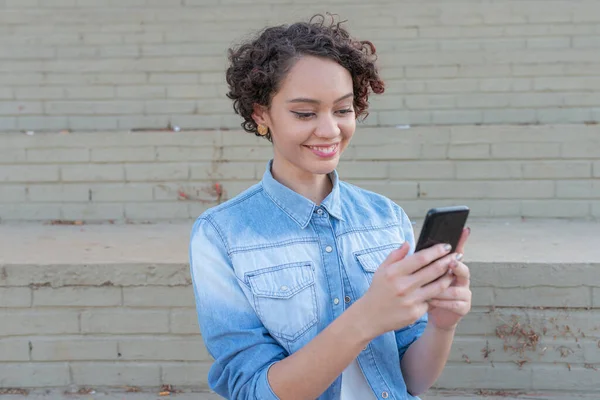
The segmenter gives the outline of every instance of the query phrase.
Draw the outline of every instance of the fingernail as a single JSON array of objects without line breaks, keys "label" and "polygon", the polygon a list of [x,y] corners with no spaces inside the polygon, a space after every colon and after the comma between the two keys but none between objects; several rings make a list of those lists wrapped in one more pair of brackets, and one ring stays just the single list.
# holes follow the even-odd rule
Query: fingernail
[{"label": "fingernail", "polygon": [[457,261],[461,261],[463,259],[464,255],[461,253],[457,253],[456,255],[456,259]]},{"label": "fingernail", "polygon": [[448,252],[452,250],[452,246],[449,244],[445,244],[444,246],[444,250]]}]

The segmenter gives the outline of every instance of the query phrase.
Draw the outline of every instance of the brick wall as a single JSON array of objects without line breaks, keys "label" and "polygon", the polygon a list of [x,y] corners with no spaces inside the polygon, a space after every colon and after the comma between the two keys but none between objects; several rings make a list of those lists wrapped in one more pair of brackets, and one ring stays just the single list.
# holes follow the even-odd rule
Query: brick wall
[{"label": "brick wall", "polygon": [[[142,386],[155,387],[166,384],[207,388],[206,375],[212,360],[203,345],[199,334],[187,264],[160,264],[154,265],[130,264],[95,265],[5,265],[0,274],[0,357],[0,387],[60,387],[72,384],[82,386]],[[473,311],[461,322],[448,364],[436,387],[446,389],[464,389],[537,391],[541,390],[562,391],[565,398],[577,391],[598,391],[598,378],[600,327],[600,283],[597,264],[539,264],[470,262],[473,278]]]},{"label": "brick wall", "polygon": [[443,0],[407,1],[303,0],[0,0],[0,131],[31,130],[98,130],[163,128],[172,125],[185,129],[236,128],[240,124],[225,96],[224,72],[227,47],[250,31],[272,24],[304,19],[314,13],[330,11],[342,15],[354,35],[374,42],[379,50],[382,73],[387,82],[387,94],[374,98],[368,125],[379,126],[444,124],[577,123],[600,121],[600,2],[592,0],[510,1]]},{"label": "brick wall", "polygon": [[[196,132],[148,132],[126,133],[112,132],[63,134],[51,133],[29,136],[21,134],[0,134],[0,221],[24,220],[149,221],[194,219],[207,208],[234,196],[261,178],[267,161],[272,155],[271,145],[265,140],[237,131],[200,131]],[[475,217],[600,217],[600,129],[596,126],[572,125],[547,126],[468,126],[422,127],[407,129],[360,127],[338,168],[342,179],[388,196],[402,206],[412,218],[421,218],[429,207],[464,203],[471,207]]]}]

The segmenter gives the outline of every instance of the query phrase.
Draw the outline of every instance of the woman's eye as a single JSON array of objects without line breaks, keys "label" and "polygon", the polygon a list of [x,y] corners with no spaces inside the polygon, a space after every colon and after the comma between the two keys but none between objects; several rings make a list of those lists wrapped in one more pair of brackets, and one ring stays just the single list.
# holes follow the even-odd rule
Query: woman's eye
[{"label": "woman's eye", "polygon": [[300,119],[308,119],[315,115],[314,113],[310,113],[296,112],[292,111],[293,115],[294,113],[296,117]]},{"label": "woman's eye", "polygon": [[344,110],[340,110],[337,112],[343,115],[349,114],[353,112],[353,110],[351,109],[342,109]]}]

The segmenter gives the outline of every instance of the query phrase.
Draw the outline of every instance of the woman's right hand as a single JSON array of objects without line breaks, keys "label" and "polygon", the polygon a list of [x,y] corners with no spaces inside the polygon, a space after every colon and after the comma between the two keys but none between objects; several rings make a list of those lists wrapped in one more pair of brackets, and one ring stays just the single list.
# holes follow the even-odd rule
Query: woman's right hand
[{"label": "woman's right hand", "polygon": [[452,264],[456,265],[456,254],[450,254],[450,247],[443,244],[436,245],[407,257],[410,246],[405,242],[399,249],[392,251],[374,274],[371,286],[362,298],[357,301],[356,305],[360,304],[363,327],[369,327],[370,340],[386,332],[400,329],[415,322],[428,311],[428,300],[439,295],[452,284],[453,276],[447,273]]}]

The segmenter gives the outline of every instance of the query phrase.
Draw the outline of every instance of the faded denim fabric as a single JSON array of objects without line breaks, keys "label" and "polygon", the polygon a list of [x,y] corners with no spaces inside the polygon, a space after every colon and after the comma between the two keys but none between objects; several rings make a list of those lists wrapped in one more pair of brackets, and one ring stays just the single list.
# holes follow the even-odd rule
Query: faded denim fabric
[{"label": "faded denim fabric", "polygon": [[[234,198],[205,212],[194,224],[190,244],[190,265],[201,334],[209,352],[215,360],[208,374],[209,385],[214,391],[228,399],[277,399],[267,380],[269,366],[302,348],[367,291],[374,273],[390,252],[407,240],[414,250],[414,236],[412,226],[405,212],[389,199],[338,180],[337,172],[330,174],[334,188],[320,207],[276,181],[271,174],[269,161],[262,181]],[[374,339],[358,356],[358,362],[377,399],[418,399],[408,393],[400,368],[400,361],[406,350],[423,332],[427,323],[426,314],[418,322],[397,331],[386,333]],[[323,400],[340,399],[341,375],[318,399]]]}]

